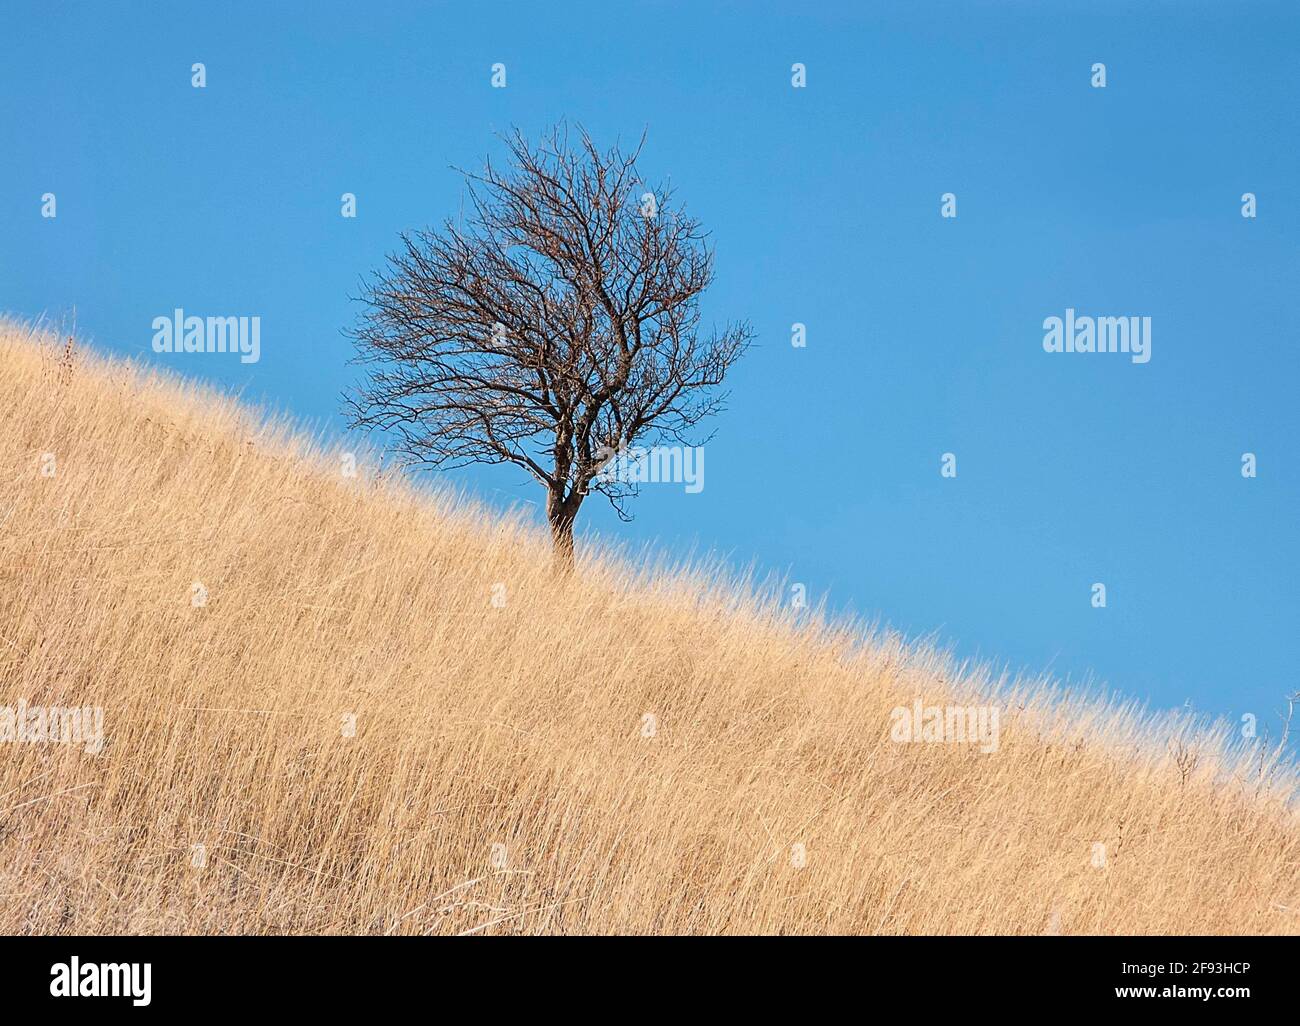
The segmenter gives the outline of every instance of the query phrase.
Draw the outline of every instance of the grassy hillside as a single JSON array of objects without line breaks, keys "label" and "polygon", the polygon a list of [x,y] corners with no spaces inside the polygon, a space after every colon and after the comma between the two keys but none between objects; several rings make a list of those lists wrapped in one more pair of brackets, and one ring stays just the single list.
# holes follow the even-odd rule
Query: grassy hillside
[{"label": "grassy hillside", "polygon": [[587,558],[574,578],[556,577],[541,533],[359,471],[219,397],[92,358],[11,324],[0,336],[0,706],[102,707],[104,744],[0,742],[0,928],[3,932],[784,933],[1297,932],[1300,898],[1294,772],[1248,751],[1225,755],[1219,737],[1019,686],[1000,691],[997,751],[968,743],[904,743],[890,738],[895,707],[980,703],[989,683],[957,673],[941,657],[781,611],[697,574],[636,573],[615,558]]}]

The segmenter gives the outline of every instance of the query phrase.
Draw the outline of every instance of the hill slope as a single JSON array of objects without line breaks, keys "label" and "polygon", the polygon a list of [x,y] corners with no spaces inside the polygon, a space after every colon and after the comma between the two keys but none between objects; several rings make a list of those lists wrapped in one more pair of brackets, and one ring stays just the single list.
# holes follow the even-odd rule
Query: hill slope
[{"label": "hill slope", "polygon": [[317,453],[224,399],[84,356],[9,325],[0,342],[0,707],[102,707],[103,744],[0,742],[0,931],[12,932],[1296,932],[1300,902],[1292,771],[1221,753],[1217,738],[1022,689],[1000,695],[997,745],[893,741],[898,708],[985,702],[939,658],[884,639],[858,646],[847,631],[796,619],[682,576],[631,575],[617,560],[588,560],[575,579],[554,577],[542,535],[398,484],[345,475],[340,457]]}]

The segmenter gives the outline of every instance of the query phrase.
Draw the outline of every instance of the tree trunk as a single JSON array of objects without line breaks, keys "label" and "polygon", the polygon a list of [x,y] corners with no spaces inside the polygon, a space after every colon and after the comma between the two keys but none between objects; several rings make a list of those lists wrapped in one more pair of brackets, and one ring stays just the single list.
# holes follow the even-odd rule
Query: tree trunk
[{"label": "tree trunk", "polygon": [[575,565],[574,526],[579,503],[574,501],[572,496],[566,500],[552,493],[548,498],[547,512],[554,548],[554,564],[556,571],[566,573],[572,571]]}]

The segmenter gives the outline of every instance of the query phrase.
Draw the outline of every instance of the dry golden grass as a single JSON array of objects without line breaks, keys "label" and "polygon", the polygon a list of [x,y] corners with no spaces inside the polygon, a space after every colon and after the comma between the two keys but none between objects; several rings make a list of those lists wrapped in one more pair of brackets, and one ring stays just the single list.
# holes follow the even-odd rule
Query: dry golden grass
[{"label": "dry golden grass", "polygon": [[542,534],[397,482],[343,476],[340,462],[220,397],[73,352],[13,324],[0,329],[0,705],[103,706],[106,744],[98,756],[71,744],[0,743],[0,931],[19,932],[728,933],[1295,933],[1300,911],[1294,769],[1223,749],[1221,737],[1017,685],[1001,691],[1001,747],[986,755],[970,744],[895,744],[888,735],[894,706],[979,699],[990,683],[884,636],[860,644],[851,629],[789,616],[701,573],[634,572],[617,557],[586,558],[576,578],[555,577]]}]

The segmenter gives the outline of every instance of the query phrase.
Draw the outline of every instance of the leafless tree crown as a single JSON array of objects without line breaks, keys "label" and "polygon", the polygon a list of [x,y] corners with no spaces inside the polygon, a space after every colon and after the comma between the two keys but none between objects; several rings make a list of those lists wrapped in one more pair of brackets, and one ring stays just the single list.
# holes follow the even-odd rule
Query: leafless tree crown
[{"label": "leafless tree crown", "polygon": [[438,229],[404,233],[399,250],[363,288],[364,312],[352,333],[368,377],[347,399],[353,425],[389,431],[400,454],[415,465],[451,467],[474,463],[514,463],[528,470],[547,490],[547,513],[558,547],[571,554],[574,516],[589,492],[604,493],[621,517],[636,486],[599,473],[614,453],[645,443],[701,444],[687,436],[726,399],[718,386],[753,336],[746,322],[707,332],[700,325],[699,297],[713,280],[713,253],[698,222],[674,206],[669,185],[646,186],[636,169],[644,138],[632,152],[600,151],[585,132],[558,126],[533,147],[516,129],[506,139],[511,160],[505,169],[488,162],[480,174],[466,173],[469,201],[466,215]]}]

